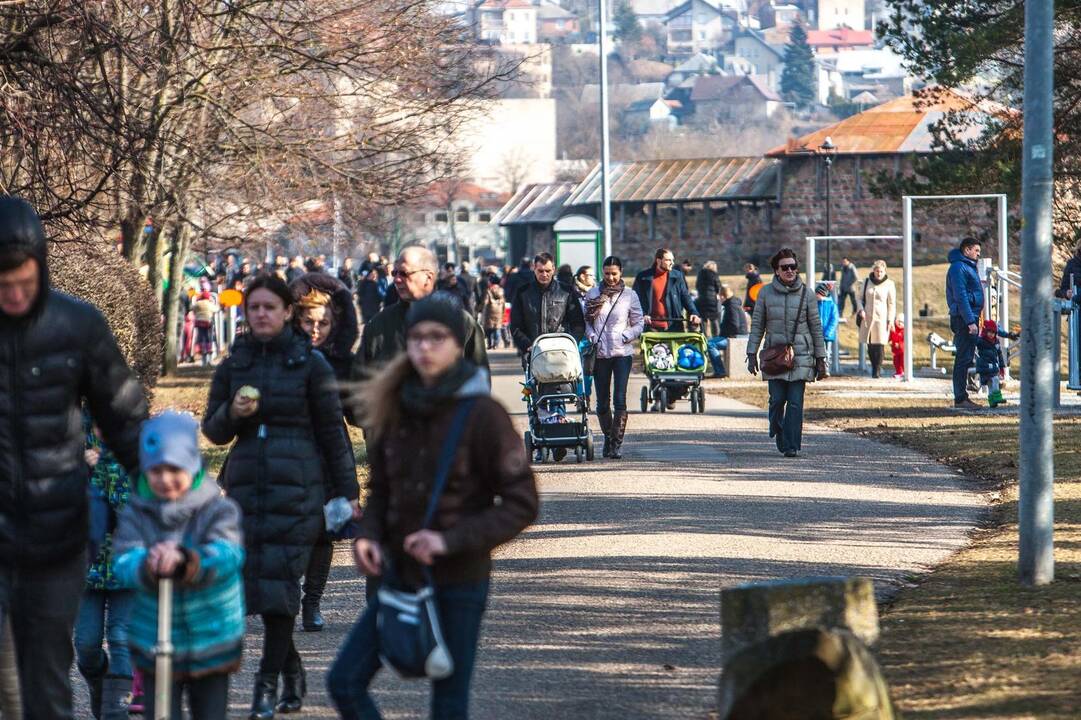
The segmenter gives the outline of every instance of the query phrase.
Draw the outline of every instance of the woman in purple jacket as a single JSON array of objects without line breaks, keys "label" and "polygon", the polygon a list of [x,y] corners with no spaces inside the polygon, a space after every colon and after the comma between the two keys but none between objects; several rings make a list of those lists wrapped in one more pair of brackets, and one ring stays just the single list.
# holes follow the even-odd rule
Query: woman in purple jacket
[{"label": "woman in purple jacket", "polygon": [[643,331],[643,312],[637,294],[625,286],[622,274],[622,262],[618,257],[610,256],[603,261],[603,281],[589,291],[585,297],[585,309],[588,339],[597,347],[593,376],[597,392],[597,413],[604,437],[603,456],[619,460],[627,421],[626,395],[634,351],[633,342]]}]

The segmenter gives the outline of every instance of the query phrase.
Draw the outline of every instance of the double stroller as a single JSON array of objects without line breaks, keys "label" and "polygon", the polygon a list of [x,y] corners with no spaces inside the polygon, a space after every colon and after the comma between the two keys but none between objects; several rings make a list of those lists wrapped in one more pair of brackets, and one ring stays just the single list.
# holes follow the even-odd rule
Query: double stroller
[{"label": "double stroller", "polygon": [[524,436],[525,447],[530,456],[542,461],[549,459],[561,459],[573,448],[577,462],[594,459],[593,437],[588,422],[588,409],[584,393],[584,374],[577,342],[570,334],[558,333],[541,335],[534,342],[527,363],[523,394],[527,406],[529,427]]},{"label": "double stroller", "polygon": [[707,341],[704,335],[696,332],[646,332],[641,337],[644,370],[649,382],[641,390],[641,411],[666,412],[671,398],[689,396],[691,413],[702,413],[705,409],[705,391],[701,385],[706,369]]}]

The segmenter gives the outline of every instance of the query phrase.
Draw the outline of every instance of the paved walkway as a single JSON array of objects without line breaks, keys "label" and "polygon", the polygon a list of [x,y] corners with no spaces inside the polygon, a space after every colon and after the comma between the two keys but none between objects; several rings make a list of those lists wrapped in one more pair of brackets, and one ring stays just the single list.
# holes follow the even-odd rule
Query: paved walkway
[{"label": "paved walkway", "polygon": [[[957,473],[908,451],[820,427],[806,428],[803,459],[784,460],[771,445],[762,411],[710,395],[706,415],[690,415],[684,402],[675,413],[630,416],[624,461],[572,462],[538,467],[543,509],[539,523],[499,554],[474,689],[473,717],[482,720],[707,718],[713,705],[719,665],[719,589],[742,582],[821,574],[871,575],[884,593],[961,547],[984,507],[979,497],[962,489]],[[355,577],[346,546],[336,556],[325,609],[330,628],[321,634],[296,634],[310,678],[310,693],[303,717],[333,717],[322,685],[323,674],[363,601],[363,584]],[[400,682],[384,673],[373,689],[387,718],[425,718],[426,684]],[[495,391],[524,428],[525,419],[517,388],[518,364],[509,354],[494,355]],[[232,704],[235,717],[246,716],[259,641],[249,637],[245,671],[236,678]],[[640,391],[640,378],[628,392],[634,410]]]}]

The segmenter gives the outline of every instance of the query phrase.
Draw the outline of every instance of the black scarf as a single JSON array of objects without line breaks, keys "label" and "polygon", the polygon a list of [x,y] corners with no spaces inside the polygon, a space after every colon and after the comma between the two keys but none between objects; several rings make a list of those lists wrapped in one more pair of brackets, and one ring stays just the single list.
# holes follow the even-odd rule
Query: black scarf
[{"label": "black scarf", "polygon": [[873,284],[878,285],[882,283],[888,279],[888,275],[884,273],[881,279],[876,280],[872,274],[869,278]]},{"label": "black scarf", "polygon": [[400,392],[401,406],[407,415],[419,417],[429,417],[441,408],[453,401],[461,387],[475,375],[476,367],[471,363],[463,359],[439,378],[433,387],[425,387],[414,370],[403,382]]}]

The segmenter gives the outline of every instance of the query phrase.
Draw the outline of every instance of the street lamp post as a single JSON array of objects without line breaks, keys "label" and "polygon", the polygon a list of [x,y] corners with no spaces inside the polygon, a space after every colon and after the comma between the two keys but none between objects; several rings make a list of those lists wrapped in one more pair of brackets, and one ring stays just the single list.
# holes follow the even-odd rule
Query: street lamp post
[{"label": "street lamp post", "polygon": [[[831,220],[831,174],[832,164],[837,152],[837,148],[832,142],[831,137],[827,136],[819,149],[825,163],[826,187],[826,224],[825,228],[826,242],[826,262],[823,276],[823,280],[832,281],[833,277],[833,269],[831,257],[831,237],[832,233]],[[813,281],[814,268],[810,268],[811,276]]]}]

